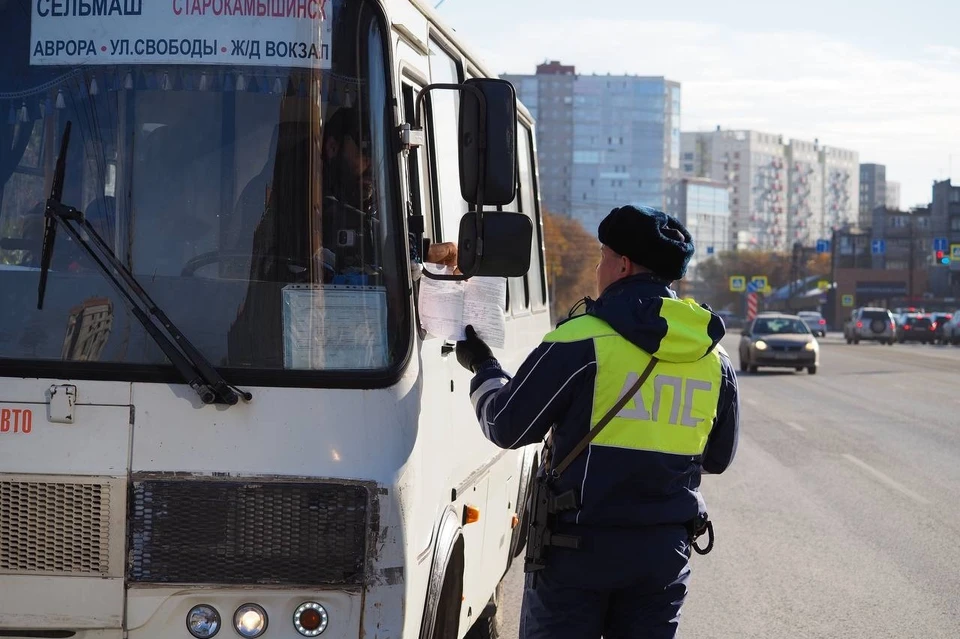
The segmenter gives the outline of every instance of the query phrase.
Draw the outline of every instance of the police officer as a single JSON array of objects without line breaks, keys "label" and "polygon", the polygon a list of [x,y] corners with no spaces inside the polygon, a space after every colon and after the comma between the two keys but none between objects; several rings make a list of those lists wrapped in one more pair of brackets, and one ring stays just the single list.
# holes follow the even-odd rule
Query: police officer
[{"label": "police officer", "polygon": [[[513,379],[504,372],[488,347],[469,326],[466,339],[457,344],[457,360],[474,374],[470,394],[484,435],[501,448],[516,448],[539,442],[550,432],[548,468],[539,469],[554,478],[549,484],[554,495],[574,494],[575,506],[554,514],[551,533],[570,542],[547,547],[543,569],[527,573],[521,619],[521,639],[674,638],[687,589],[693,530],[701,530],[706,510],[699,489],[702,473],[722,473],[732,461],[737,446],[739,405],[736,376],[729,358],[718,343],[725,333],[721,318],[695,302],[678,299],[669,284],[682,278],[695,249],[690,234],[677,219],[653,208],[626,206],[613,210],[600,224],[601,257],[596,271],[599,299],[585,301],[583,312],[560,323],[524,362]],[[653,367],[632,398],[614,413],[618,400],[634,388],[654,358]],[[579,454],[574,449],[601,420],[608,422]],[[568,454],[573,458],[559,478],[555,471]]]}]

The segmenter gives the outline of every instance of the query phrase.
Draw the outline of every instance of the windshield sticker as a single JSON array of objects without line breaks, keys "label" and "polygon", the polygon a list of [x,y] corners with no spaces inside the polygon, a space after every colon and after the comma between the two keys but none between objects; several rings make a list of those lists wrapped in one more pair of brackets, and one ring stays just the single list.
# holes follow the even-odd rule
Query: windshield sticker
[{"label": "windshield sticker", "polygon": [[2,408],[0,411],[0,435],[7,434],[30,434],[32,431],[32,411],[29,409],[11,408]]},{"label": "windshield sticker", "polygon": [[314,370],[339,369],[378,369],[388,364],[387,336],[387,303],[386,288],[376,286],[313,285],[290,284],[282,289],[283,316],[284,368],[289,369]]},{"label": "windshield sticker", "polygon": [[32,4],[30,61],[32,65],[179,64],[273,66],[331,69],[332,3],[328,0],[35,0]]}]

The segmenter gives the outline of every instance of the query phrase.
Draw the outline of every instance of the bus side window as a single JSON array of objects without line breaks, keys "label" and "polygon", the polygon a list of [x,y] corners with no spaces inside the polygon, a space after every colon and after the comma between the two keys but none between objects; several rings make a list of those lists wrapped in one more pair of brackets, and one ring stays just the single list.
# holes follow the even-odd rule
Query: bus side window
[{"label": "bus side window", "polygon": [[[430,160],[432,171],[434,202],[433,210],[438,212],[439,228],[435,228],[439,241],[454,242],[458,241],[460,219],[468,208],[460,193],[458,134],[459,96],[457,92],[448,90],[431,91],[428,99],[429,117],[428,137],[431,154]],[[461,83],[463,79],[462,63],[443,50],[435,40],[430,39],[430,65],[431,83]]]},{"label": "bus side window", "polygon": [[[508,278],[507,297],[507,306],[506,310],[515,315],[525,314],[529,307],[529,300],[524,277]],[[504,208],[505,211],[521,212],[520,188],[517,188],[514,200]],[[519,170],[518,172],[518,185],[519,183]],[[518,130],[518,137],[521,135]],[[492,209],[496,207],[488,207]]]},{"label": "bus side window", "polygon": [[[424,215],[425,232],[424,236],[432,240],[435,236],[435,223],[429,205],[429,198],[430,188],[427,180],[426,159],[422,154],[422,148],[415,147],[408,152],[407,159],[407,165],[409,189],[409,200],[410,208],[407,212],[412,215]],[[403,109],[404,122],[415,123],[415,101],[419,88],[405,82],[402,87]],[[416,247],[419,252],[421,247]]]},{"label": "bus side window", "polygon": [[535,173],[533,159],[532,131],[522,122],[518,128],[519,191],[521,203],[521,211],[531,218],[534,231],[531,247],[531,257],[530,268],[526,276],[528,305],[534,310],[546,309],[545,282],[541,217],[539,206],[539,200],[536,196]]}]

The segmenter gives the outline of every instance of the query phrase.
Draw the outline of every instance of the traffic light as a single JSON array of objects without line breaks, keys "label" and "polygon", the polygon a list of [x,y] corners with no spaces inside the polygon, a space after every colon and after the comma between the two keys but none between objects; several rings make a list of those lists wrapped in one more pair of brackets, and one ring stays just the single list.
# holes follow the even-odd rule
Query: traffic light
[{"label": "traffic light", "polygon": [[949,265],[951,261],[949,256],[943,251],[936,251],[936,257],[937,263],[944,265]]}]

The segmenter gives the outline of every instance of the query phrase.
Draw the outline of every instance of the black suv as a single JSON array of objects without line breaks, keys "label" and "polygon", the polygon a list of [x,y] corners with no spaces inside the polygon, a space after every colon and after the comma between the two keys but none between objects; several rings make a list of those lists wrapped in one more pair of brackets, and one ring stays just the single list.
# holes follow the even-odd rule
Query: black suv
[{"label": "black suv", "polygon": [[900,343],[911,341],[915,341],[930,344],[934,343],[937,338],[935,322],[928,316],[920,315],[912,315],[906,317],[903,322],[898,328],[898,339]]}]

